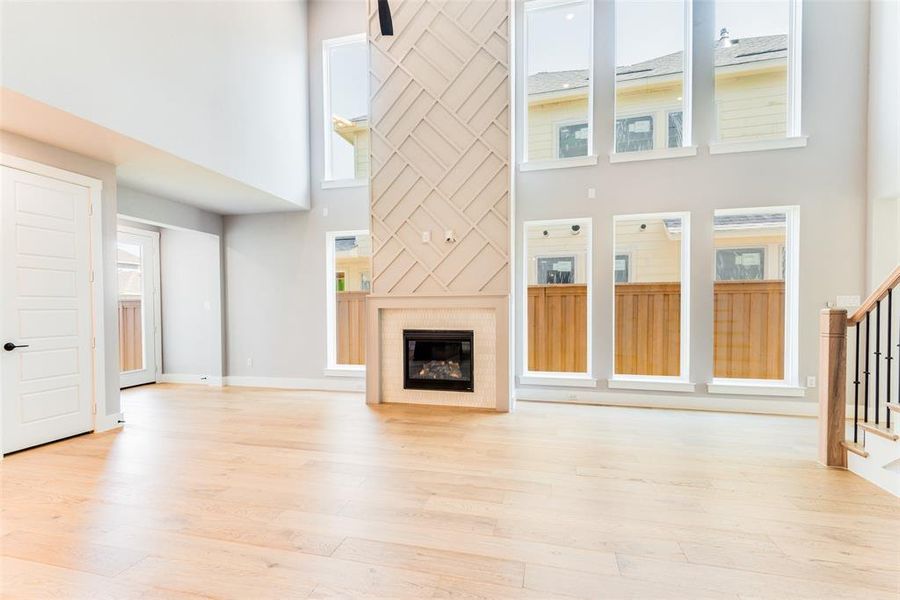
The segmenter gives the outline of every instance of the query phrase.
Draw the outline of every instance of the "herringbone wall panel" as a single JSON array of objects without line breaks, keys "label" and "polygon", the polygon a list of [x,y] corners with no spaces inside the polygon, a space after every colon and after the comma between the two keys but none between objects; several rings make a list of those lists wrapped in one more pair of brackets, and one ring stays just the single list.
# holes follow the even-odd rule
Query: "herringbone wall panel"
[{"label": "herringbone wall panel", "polygon": [[[391,0],[395,36],[380,36],[376,0],[369,1],[371,164],[371,230],[373,238],[373,292],[377,294],[506,293],[509,287],[509,76],[508,9],[507,0]],[[454,230],[457,241],[451,245],[444,242],[444,230]],[[423,244],[420,233],[431,231],[431,241]]]}]

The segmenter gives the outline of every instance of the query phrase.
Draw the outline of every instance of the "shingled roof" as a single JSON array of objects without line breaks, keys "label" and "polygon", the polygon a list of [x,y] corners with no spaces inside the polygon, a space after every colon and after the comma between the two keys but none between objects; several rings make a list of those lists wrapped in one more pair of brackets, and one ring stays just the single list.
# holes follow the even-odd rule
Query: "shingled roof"
[{"label": "shingled roof", "polygon": [[[779,227],[783,227],[786,222],[786,217],[784,213],[763,213],[753,213],[726,215],[718,215],[714,216],[714,228],[718,230],[731,229],[742,229]],[[681,232],[682,220],[677,218],[667,218],[663,220],[665,226],[669,233],[673,234]]]},{"label": "shingled roof", "polygon": [[[787,59],[787,34],[755,37],[734,39],[727,42],[717,41],[715,52],[715,67],[717,68],[770,60]],[[683,52],[676,52],[631,65],[616,67],[616,81],[628,81],[681,73],[683,69]],[[589,73],[587,69],[537,73],[528,77],[528,95],[588,87]]]}]

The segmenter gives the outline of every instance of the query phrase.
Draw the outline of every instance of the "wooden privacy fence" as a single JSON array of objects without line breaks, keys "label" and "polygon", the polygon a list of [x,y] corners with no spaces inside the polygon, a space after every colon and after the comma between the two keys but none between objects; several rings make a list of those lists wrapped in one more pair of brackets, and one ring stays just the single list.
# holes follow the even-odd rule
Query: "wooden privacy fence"
[{"label": "wooden privacy fence", "polygon": [[[784,354],[784,283],[780,281],[737,281],[714,283],[714,376],[753,379],[782,379]],[[629,283],[616,285],[615,361],[617,374],[676,376],[680,374],[680,310],[681,296],[679,283]],[[587,320],[586,285],[576,285],[537,285],[528,287],[528,362],[530,371],[586,372]]]},{"label": "wooden privacy fence", "polygon": [[344,292],[336,292],[337,340],[337,364],[365,365],[365,300],[368,292],[358,291],[346,291]]},{"label": "wooden privacy fence", "polygon": [[714,360],[714,377],[721,377],[759,379],[784,379],[784,329],[785,325],[784,281],[730,281],[715,283]]},{"label": "wooden privacy fence", "polygon": [[575,372],[587,372],[587,289],[585,285],[535,285],[528,288],[528,361],[530,371]]},{"label": "wooden privacy fence", "polygon": [[120,360],[120,371],[124,372],[136,370],[143,368],[142,319],[141,300],[119,300],[118,307],[119,340]]},{"label": "wooden privacy fence", "polygon": [[633,283],[617,284],[615,288],[615,338],[616,342],[615,357],[617,374],[676,376],[680,375],[680,321],[681,287],[679,282],[669,283]]}]

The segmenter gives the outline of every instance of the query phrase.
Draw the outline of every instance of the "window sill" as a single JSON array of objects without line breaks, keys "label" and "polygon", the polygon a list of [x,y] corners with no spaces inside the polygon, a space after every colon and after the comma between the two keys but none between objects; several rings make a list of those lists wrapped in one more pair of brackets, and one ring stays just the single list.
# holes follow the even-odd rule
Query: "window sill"
[{"label": "window sill", "polygon": [[609,158],[611,164],[639,161],[667,159],[695,156],[697,155],[697,146],[687,146],[689,147],[671,148],[634,152],[630,152],[610,153]]},{"label": "window sill", "polygon": [[696,385],[693,383],[673,378],[659,377],[633,377],[619,376],[608,379],[608,387],[611,389],[618,389],[652,391],[683,392],[691,393],[696,391]]},{"label": "window sill", "polygon": [[322,189],[351,188],[349,187],[364,187],[368,185],[368,179],[346,179],[344,180],[323,180],[321,184]]},{"label": "window sill", "polygon": [[519,164],[519,170],[522,172],[546,170],[597,165],[598,161],[597,155],[591,155],[584,157],[578,157],[563,159],[524,162]]},{"label": "window sill", "polygon": [[324,375],[328,377],[362,378],[366,376],[365,366],[335,366],[337,367],[327,368],[324,371]]},{"label": "window sill", "polygon": [[566,387],[595,388],[598,380],[586,374],[568,373],[544,372],[542,373],[532,373],[524,375],[518,377],[518,384],[524,385]]},{"label": "window sill", "polygon": [[793,137],[770,139],[763,139],[743,141],[715,142],[709,144],[709,148],[710,154],[723,154],[797,148],[807,147],[808,136],[797,136]]},{"label": "window sill", "polygon": [[718,380],[714,379],[712,383],[707,384],[707,391],[711,394],[728,394],[791,397],[804,397],[806,393],[806,388],[798,386],[788,385],[781,382],[769,382],[761,380]]}]

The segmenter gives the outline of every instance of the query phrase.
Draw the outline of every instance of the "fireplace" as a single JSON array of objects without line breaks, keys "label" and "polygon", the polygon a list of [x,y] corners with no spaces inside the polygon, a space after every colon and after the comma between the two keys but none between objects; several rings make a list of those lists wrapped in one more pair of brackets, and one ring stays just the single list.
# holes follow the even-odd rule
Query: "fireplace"
[{"label": "fireplace", "polygon": [[404,389],[436,390],[468,392],[474,392],[473,353],[473,331],[436,330],[403,330],[404,353]]}]

